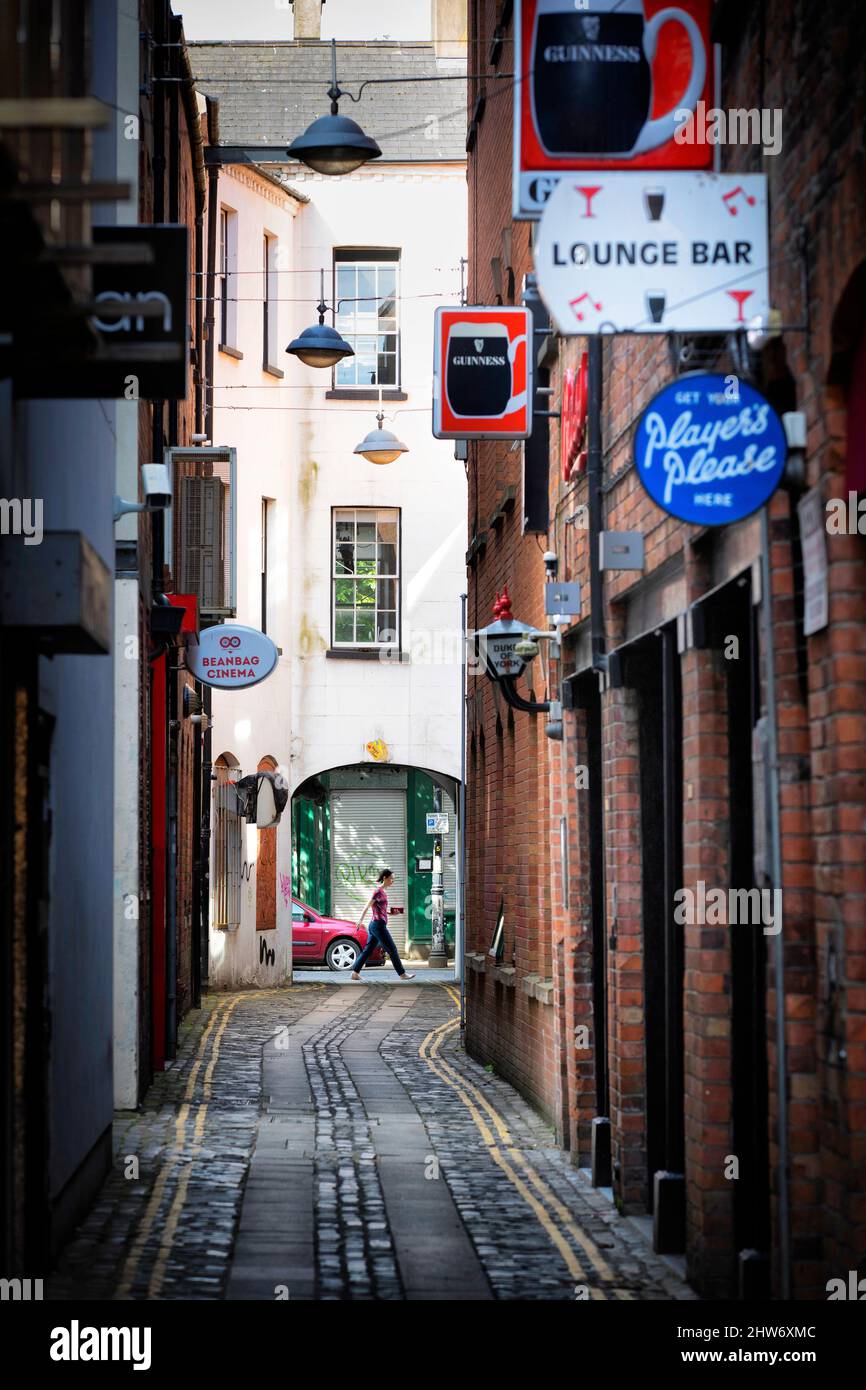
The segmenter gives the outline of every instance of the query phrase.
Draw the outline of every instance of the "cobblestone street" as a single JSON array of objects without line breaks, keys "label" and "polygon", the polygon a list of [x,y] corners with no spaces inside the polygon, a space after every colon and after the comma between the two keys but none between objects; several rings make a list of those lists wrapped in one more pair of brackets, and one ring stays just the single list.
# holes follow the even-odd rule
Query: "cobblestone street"
[{"label": "cobblestone street", "polygon": [[327,1299],[466,1300],[680,1299],[694,1297],[669,1263],[652,1254],[642,1235],[556,1150],[552,1132],[510,1085],[467,1057],[460,1046],[457,988],[433,983],[412,986],[302,984],[289,990],[210,995],[184,1026],[176,1064],[153,1083],[141,1112],[116,1116],[114,1169],[86,1220],[67,1247],[45,1292],[53,1299]]}]

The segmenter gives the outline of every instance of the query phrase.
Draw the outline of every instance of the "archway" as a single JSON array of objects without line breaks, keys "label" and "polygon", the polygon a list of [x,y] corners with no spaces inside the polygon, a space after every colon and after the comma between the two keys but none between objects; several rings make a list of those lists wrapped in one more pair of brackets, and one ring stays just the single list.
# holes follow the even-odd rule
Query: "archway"
[{"label": "archway", "polygon": [[237,758],[230,752],[222,752],[213,764],[215,769],[213,830],[214,850],[213,881],[213,927],[222,930],[236,931],[240,924],[241,903],[242,826],[234,785],[240,774],[240,765]]},{"label": "archway", "polygon": [[323,915],[355,921],[368,901],[382,867],[391,867],[396,879],[389,893],[391,931],[403,957],[419,961],[429,957],[432,937],[432,862],[433,836],[426,833],[426,814],[437,808],[449,815],[449,832],[444,838],[445,940],[453,944],[456,924],[458,864],[457,780],[426,768],[373,761],[325,769],[306,779],[294,792],[292,807],[294,894]]}]

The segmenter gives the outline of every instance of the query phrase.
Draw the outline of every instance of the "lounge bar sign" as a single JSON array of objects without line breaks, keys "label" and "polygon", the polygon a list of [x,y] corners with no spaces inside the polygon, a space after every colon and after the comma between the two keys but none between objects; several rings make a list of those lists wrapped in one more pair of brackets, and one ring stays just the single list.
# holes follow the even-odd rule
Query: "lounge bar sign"
[{"label": "lounge bar sign", "polygon": [[712,164],[712,150],[705,142],[678,143],[673,136],[703,98],[712,107],[712,69],[710,32],[710,0],[683,0],[673,5],[654,0],[517,0],[515,19],[517,84],[515,88],[513,206],[515,219],[537,219],[561,176],[573,170],[707,169]]},{"label": "lounge bar sign", "polygon": [[538,290],[559,332],[567,337],[599,333],[732,332],[769,315],[767,188],[765,174],[660,173],[655,174],[602,173],[564,178],[550,197],[538,227],[534,253]]},{"label": "lounge bar sign", "polygon": [[686,522],[717,526],[740,520],[764,505],[779,485],[786,463],[787,445],[784,427],[771,405],[757,390],[735,377],[712,374],[687,374],[668,384],[653,398],[637,422],[634,443],[635,464],[642,484],[653,500],[668,514]]},{"label": "lounge bar sign", "polygon": [[433,396],[433,435],[439,439],[527,438],[532,430],[533,334],[532,318],[529,309],[500,306],[485,307],[467,306],[436,309]]},{"label": "lounge bar sign", "polygon": [[186,658],[188,667],[199,681],[223,690],[233,690],[247,687],[264,680],[276,667],[278,652],[272,639],[258,630],[237,624],[220,624],[203,630],[197,644],[191,643],[187,648]]}]

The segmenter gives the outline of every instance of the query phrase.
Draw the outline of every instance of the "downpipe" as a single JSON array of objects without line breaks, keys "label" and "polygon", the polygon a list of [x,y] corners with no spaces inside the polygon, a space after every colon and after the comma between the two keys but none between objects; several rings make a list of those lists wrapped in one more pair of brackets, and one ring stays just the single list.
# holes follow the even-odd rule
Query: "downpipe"
[{"label": "downpipe", "polygon": [[[780,815],[780,788],[775,664],[773,638],[769,506],[761,510],[762,586],[762,622],[764,631],[768,745],[768,789],[770,820],[770,844],[773,887],[782,887],[782,861]],[[789,1156],[787,1073],[787,1048],[786,1044],[783,934],[780,930],[773,936],[773,955],[776,997],[776,1025],[779,1169],[778,1173],[779,1251],[781,1281],[780,1296],[784,1301],[791,1298]]]}]

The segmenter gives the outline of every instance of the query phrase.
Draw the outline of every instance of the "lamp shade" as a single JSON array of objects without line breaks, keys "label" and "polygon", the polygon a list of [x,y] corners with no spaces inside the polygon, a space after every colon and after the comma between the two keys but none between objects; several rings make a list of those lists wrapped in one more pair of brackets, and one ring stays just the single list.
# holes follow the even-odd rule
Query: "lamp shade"
[{"label": "lamp shade", "polygon": [[293,141],[287,152],[318,173],[334,176],[350,173],[372,159],[380,157],[382,152],[376,141],[366,135],[358,124],[345,115],[330,114],[314,120],[304,133]]},{"label": "lamp shade", "polygon": [[307,365],[319,368],[326,368],[334,365],[342,359],[354,355],[354,350],[333,327],[322,323],[318,323],[307,328],[287,346],[286,352],[295,356]]},{"label": "lamp shade", "polygon": [[403,453],[408,452],[407,446],[398,439],[392,432],[381,428],[377,428],[369,432],[363,440],[355,446],[353,452],[362,456],[372,463],[382,465],[392,462]]}]

